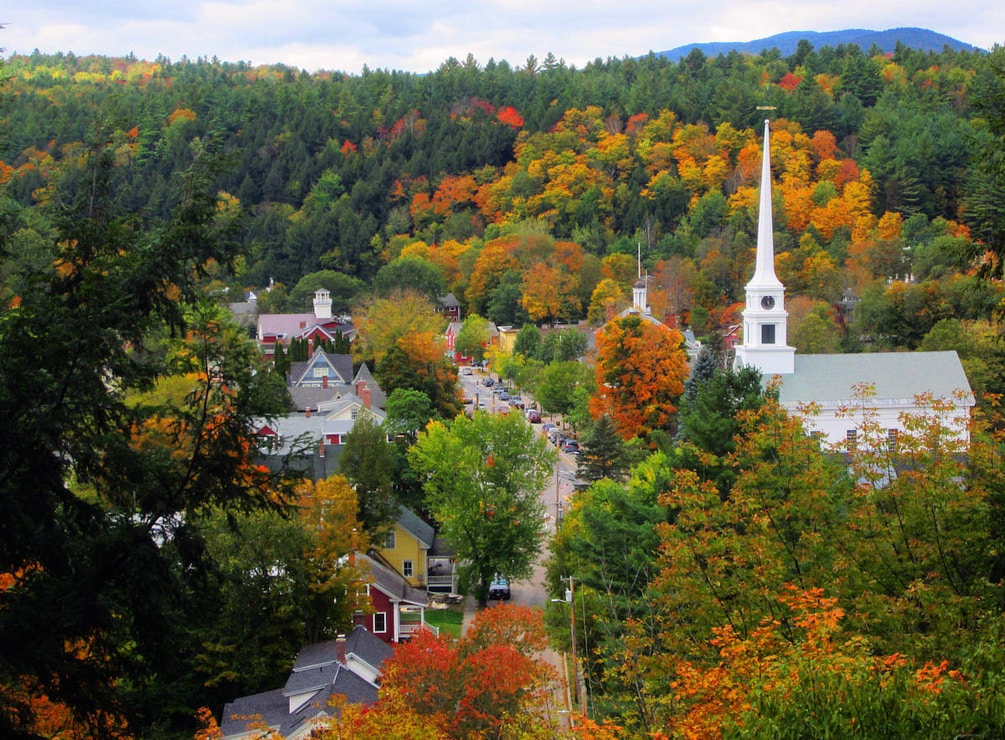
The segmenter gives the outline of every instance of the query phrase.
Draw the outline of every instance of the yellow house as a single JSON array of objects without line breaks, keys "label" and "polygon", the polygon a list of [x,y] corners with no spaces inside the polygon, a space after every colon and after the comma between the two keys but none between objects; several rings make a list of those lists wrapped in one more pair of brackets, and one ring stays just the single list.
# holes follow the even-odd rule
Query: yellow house
[{"label": "yellow house", "polygon": [[433,544],[435,533],[432,527],[407,508],[401,507],[396,521],[382,542],[377,543],[377,549],[384,560],[406,579],[410,586],[421,588],[427,588],[427,555]]},{"label": "yellow house", "polygon": [[498,329],[498,345],[500,350],[508,354],[512,354],[515,345],[516,339],[521,327],[505,326],[500,326]]}]

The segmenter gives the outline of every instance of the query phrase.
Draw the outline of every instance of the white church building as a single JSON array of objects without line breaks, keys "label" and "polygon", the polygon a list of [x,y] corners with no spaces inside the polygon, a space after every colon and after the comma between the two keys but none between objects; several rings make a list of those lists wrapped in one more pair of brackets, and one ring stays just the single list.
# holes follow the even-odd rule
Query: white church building
[{"label": "white church building", "polygon": [[[944,422],[964,443],[967,439],[970,411],[976,401],[956,351],[797,355],[794,347],[788,346],[784,287],[775,274],[774,261],[769,122],[765,121],[755,272],[746,287],[742,342],[736,348],[735,367],[756,366],[767,381],[777,381],[781,406],[802,416],[808,432],[821,436],[830,444],[856,443],[866,418],[894,442],[911,415],[932,414],[932,403],[949,409],[941,413]],[[810,404],[818,411],[814,414],[805,413]],[[871,391],[863,396],[864,387]]]}]

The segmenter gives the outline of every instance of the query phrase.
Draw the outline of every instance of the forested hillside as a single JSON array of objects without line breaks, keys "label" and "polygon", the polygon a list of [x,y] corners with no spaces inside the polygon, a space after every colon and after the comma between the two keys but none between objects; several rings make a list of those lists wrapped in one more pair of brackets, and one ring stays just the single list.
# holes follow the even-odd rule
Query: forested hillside
[{"label": "forested hillside", "polygon": [[[447,519],[431,470],[450,470],[455,441],[484,442],[488,415],[464,416],[432,298],[452,290],[468,320],[456,344],[481,354],[489,323],[522,325],[511,356],[490,350],[491,367],[581,434],[584,490],[571,497],[549,550],[548,589],[551,634],[578,646],[595,737],[788,735],[991,736],[1002,724],[1003,451],[998,396],[1005,388],[1000,317],[1005,229],[1005,53],[876,51],[803,45],[792,55],[608,59],[574,70],[552,56],[523,65],[450,59],[428,77],[370,69],[356,76],[212,61],[16,56],[5,62],[0,125],[0,736],[178,737],[191,734],[195,708],[276,687],[302,645],[346,631],[365,591],[351,555],[383,537],[372,504],[405,501]],[[737,323],[754,256],[762,121],[771,118],[776,267],[787,292],[788,338],[800,352],[956,349],[981,402],[966,451],[946,429],[941,406],[893,439],[866,418],[875,443],[833,455],[783,411],[755,371],[731,371],[714,352]],[[394,444],[374,425],[347,441],[342,473],[312,483],[261,463],[259,424],[290,409],[285,381],[218,299],[258,288],[260,311],[304,310],[320,286],[355,320],[354,359],[368,361],[386,393]],[[491,505],[513,458],[517,473],[528,458],[516,414],[499,422],[499,441],[463,453],[484,484],[469,501],[472,516],[501,526],[531,522]],[[588,342],[577,328],[539,333],[544,324],[603,321],[630,301],[638,253],[652,278],[647,297],[655,315],[708,341],[689,371],[679,332],[629,316],[597,337],[593,368],[580,361]],[[401,736],[434,736],[449,713],[411,701],[389,679],[390,696],[367,721],[409,721]],[[537,719],[541,714],[498,702],[477,712],[491,721]],[[425,649],[403,653],[420,668]]]},{"label": "forested hillside", "polygon": [[[235,290],[276,281],[291,290],[303,276],[327,268],[369,282],[381,267],[403,255],[433,262],[464,306],[503,323],[584,319],[602,277],[632,278],[603,270],[602,259],[642,247],[643,262],[661,283],[653,308],[693,324],[700,335],[733,324],[751,259],[760,120],[773,118],[777,246],[783,281],[795,296],[792,334],[800,350],[857,346],[860,337],[889,346],[916,347],[940,318],[983,319],[998,297],[974,291],[966,275],[979,241],[990,239],[985,182],[970,164],[988,129],[979,107],[995,83],[988,54],[924,53],[901,47],[892,56],[850,47],[815,49],[805,41],[794,55],[705,57],[696,51],[678,63],[657,57],[599,60],[576,70],[551,56],[514,68],[504,63],[449,60],[428,77],[373,69],[356,76],[217,62],[31,56],[10,58],[0,161],[12,196],[27,205],[59,164],[96,136],[115,141],[117,156],[131,164],[116,194],[120,206],[153,217],[165,215],[172,175],[190,161],[195,139],[220,141],[231,158],[217,185],[245,216],[239,237],[243,257],[236,274],[216,276]],[[563,299],[527,312],[524,293],[560,292]],[[841,298],[861,301],[855,331]],[[544,234],[543,246],[520,250],[528,232]],[[803,334],[805,315],[819,316]]]}]

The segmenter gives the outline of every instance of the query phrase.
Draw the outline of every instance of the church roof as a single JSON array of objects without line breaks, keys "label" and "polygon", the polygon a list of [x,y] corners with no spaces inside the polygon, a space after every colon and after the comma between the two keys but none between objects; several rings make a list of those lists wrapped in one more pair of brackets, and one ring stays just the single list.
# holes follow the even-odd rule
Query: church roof
[{"label": "church roof", "polygon": [[779,401],[784,405],[794,405],[811,401],[830,406],[856,400],[855,386],[862,383],[873,385],[876,391],[871,403],[882,405],[900,401],[913,404],[915,396],[929,392],[936,398],[950,399],[959,391],[970,393],[971,388],[956,351],[923,352],[795,355],[795,367],[793,375],[780,375]]}]

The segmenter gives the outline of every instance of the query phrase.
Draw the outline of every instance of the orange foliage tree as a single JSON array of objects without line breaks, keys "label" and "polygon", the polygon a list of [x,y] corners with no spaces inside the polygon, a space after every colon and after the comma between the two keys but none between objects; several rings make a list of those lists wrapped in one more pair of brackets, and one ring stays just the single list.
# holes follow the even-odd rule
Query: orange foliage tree
[{"label": "orange foliage tree", "polygon": [[671,426],[678,399],[683,391],[683,381],[689,371],[680,332],[638,316],[628,316],[610,321],[597,333],[597,353],[595,370],[598,392],[590,399],[590,412],[596,419],[606,414],[613,420],[620,434],[625,438],[644,436],[657,429],[667,429]]},{"label": "orange foliage tree", "polygon": [[678,679],[672,684],[673,694],[683,711],[668,727],[676,737],[715,738],[739,735],[754,736],[775,732],[779,727],[796,728],[804,736],[891,737],[979,735],[1002,722],[1002,706],[982,700],[982,687],[973,684],[960,670],[951,669],[946,661],[914,663],[902,654],[876,655],[865,637],[841,633],[839,627],[845,615],[836,598],[827,598],[821,588],[801,590],[788,583],[778,593],[775,613],[744,638],[728,625],[717,629],[711,644],[716,647],[721,661],[711,669],[683,661],[678,666]]}]

